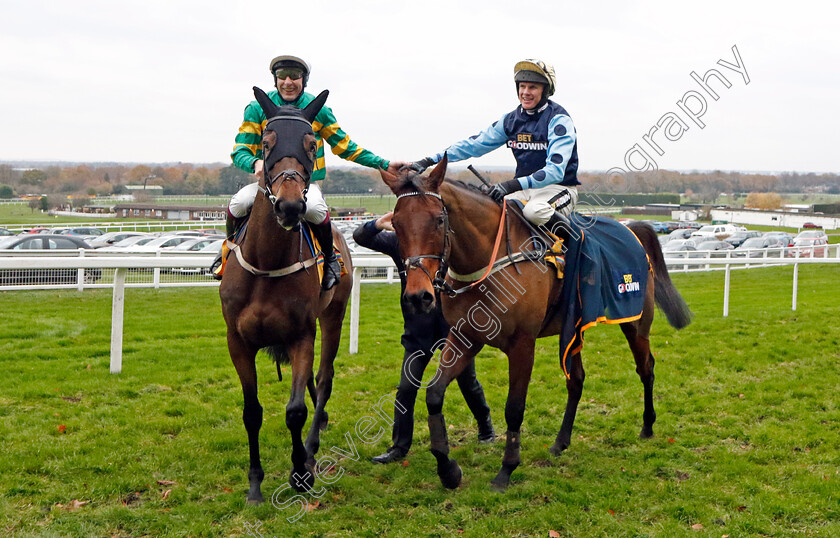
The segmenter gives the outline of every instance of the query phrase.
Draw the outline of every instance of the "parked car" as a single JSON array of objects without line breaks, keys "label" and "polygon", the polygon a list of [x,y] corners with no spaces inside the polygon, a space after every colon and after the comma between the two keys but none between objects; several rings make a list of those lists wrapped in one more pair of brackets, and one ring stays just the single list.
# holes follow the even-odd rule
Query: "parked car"
[{"label": "parked car", "polygon": [[788,257],[802,257],[826,257],[828,253],[827,239],[823,237],[809,238],[801,238],[797,237],[794,241],[794,245],[792,249],[787,250],[786,255]]},{"label": "parked car", "polygon": [[16,235],[15,233],[5,228],[0,227],[0,236],[12,236]]},{"label": "parked car", "polygon": [[108,232],[94,238],[87,240],[90,246],[97,249],[113,245],[121,241],[130,237],[154,237],[150,234],[145,232],[129,231],[119,231],[117,232]]},{"label": "parked car", "polygon": [[822,238],[827,240],[827,236],[825,232],[821,229],[813,229],[811,230],[805,230],[801,232],[794,238],[794,243],[796,239],[809,239]]},{"label": "parked car", "polygon": [[741,227],[729,224],[718,224],[716,225],[709,225],[703,226],[690,235],[693,237],[722,240],[728,237],[737,231],[743,231]]},{"label": "parked car", "polygon": [[710,251],[710,257],[726,257],[726,250],[734,250],[735,247],[730,243],[720,240],[709,240],[700,242],[696,246],[697,251]]},{"label": "parked car", "polygon": [[670,239],[667,241],[669,242],[676,239],[688,239],[694,231],[689,228],[682,228],[674,231],[667,235]]},{"label": "parked car", "polygon": [[812,222],[805,222],[802,227],[804,228],[811,229],[822,229],[822,225],[818,225]]},{"label": "parked car", "polygon": [[131,236],[114,243],[110,246],[101,248],[98,250],[105,252],[124,252],[129,248],[145,244],[157,238],[155,235],[147,234],[149,235]]},{"label": "parked car", "polygon": [[695,230],[700,229],[703,225],[701,223],[694,221],[680,221],[677,229],[688,229]]},{"label": "parked car", "polygon": [[[168,236],[153,237],[148,241],[144,238],[128,246],[117,249],[124,252],[154,252],[161,250],[169,249],[194,238],[193,237],[184,235],[172,235]],[[118,247],[120,245],[115,245],[114,248]]]},{"label": "parked car", "polygon": [[675,221],[666,221],[663,223],[666,227],[667,228],[666,233],[670,233],[679,228],[679,222]]},{"label": "parked car", "polygon": [[738,247],[746,240],[753,237],[759,237],[762,235],[761,232],[753,230],[747,230],[743,231],[737,231],[728,237],[723,240],[733,245],[733,247]]},{"label": "parked car", "polygon": [[100,236],[106,233],[102,230],[97,228],[89,227],[69,227],[63,229],[60,233],[62,234],[78,236],[84,238],[91,238]]},{"label": "parked car", "polygon": [[[185,252],[197,252],[207,254],[217,254],[220,263],[221,249],[225,239],[223,238],[199,238],[194,241],[190,241],[180,244],[168,250],[172,252],[180,251]],[[182,268],[173,268],[170,272],[184,274],[209,274],[207,268],[186,267]]]},{"label": "parked car", "polygon": [[773,237],[778,239],[783,246],[793,246],[793,236],[787,232],[775,231],[771,231],[769,232],[765,232],[764,235],[766,237]]},{"label": "parked car", "polygon": [[23,230],[21,233],[24,234],[34,234],[45,233],[49,231],[49,228],[43,227],[34,227],[36,228],[31,228]]},{"label": "parked car", "polygon": [[673,239],[663,246],[663,251],[676,251],[680,249],[680,247],[687,245],[693,247],[691,248],[696,248],[696,244],[694,240],[690,239]]},{"label": "parked car", "polygon": [[655,220],[645,220],[641,221],[651,226],[655,232],[660,234],[669,232],[668,228],[664,222]]},{"label": "parked car", "polygon": [[738,247],[734,249],[731,255],[733,257],[745,257],[756,258],[765,256],[765,249],[767,257],[781,257],[782,250],[785,246],[779,238],[775,236],[768,236],[764,236],[749,238]]},{"label": "parked car", "polygon": [[[91,247],[82,239],[72,236],[53,234],[21,234],[21,235],[0,238],[0,251],[30,251],[90,249]],[[78,276],[77,269],[13,269],[0,271],[0,284],[31,284],[76,283]],[[86,269],[84,275],[84,281],[89,284],[101,279],[101,269]]]}]

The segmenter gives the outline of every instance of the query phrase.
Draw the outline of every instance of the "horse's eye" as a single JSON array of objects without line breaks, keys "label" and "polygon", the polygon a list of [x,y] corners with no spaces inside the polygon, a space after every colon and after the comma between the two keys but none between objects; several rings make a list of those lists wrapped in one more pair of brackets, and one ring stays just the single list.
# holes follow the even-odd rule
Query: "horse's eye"
[{"label": "horse's eye", "polygon": [[441,216],[439,217],[438,218],[437,223],[438,227],[442,227],[444,225],[445,221],[445,219]]}]

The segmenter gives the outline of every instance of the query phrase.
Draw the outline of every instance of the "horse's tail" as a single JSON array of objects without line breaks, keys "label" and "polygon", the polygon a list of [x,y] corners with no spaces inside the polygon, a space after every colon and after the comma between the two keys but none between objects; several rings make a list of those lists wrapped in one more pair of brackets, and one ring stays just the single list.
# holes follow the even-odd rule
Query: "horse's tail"
[{"label": "horse's tail", "polygon": [[263,351],[267,353],[272,359],[275,362],[283,364],[287,364],[290,363],[290,357],[285,347],[278,345],[270,346],[263,348]]},{"label": "horse's tail", "polygon": [[688,325],[691,321],[692,314],[688,306],[672,282],[668,273],[661,247],[657,234],[648,224],[640,222],[633,222],[628,225],[631,231],[635,234],[642,244],[647,254],[655,275],[654,282],[654,292],[655,302],[665,314],[669,324],[677,329],[681,329]]}]

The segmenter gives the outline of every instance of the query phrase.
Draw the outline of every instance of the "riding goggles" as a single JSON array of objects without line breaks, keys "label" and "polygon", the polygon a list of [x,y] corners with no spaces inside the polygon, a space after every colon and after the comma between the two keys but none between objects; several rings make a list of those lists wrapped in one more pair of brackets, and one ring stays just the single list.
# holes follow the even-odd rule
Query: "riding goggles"
[{"label": "riding goggles", "polygon": [[296,68],[280,68],[275,71],[275,75],[278,80],[285,80],[287,77],[293,80],[300,80],[303,76],[303,70]]}]

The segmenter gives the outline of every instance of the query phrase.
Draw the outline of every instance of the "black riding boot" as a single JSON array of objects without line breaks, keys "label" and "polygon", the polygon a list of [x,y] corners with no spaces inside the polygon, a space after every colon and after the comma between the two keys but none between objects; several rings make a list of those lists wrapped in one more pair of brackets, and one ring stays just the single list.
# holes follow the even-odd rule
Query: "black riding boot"
[{"label": "black riding boot", "polygon": [[326,291],[330,289],[338,283],[340,279],[341,268],[334,251],[332,229],[329,217],[324,223],[312,225],[312,230],[319,243],[324,256],[324,271],[322,283],[322,290]]}]

